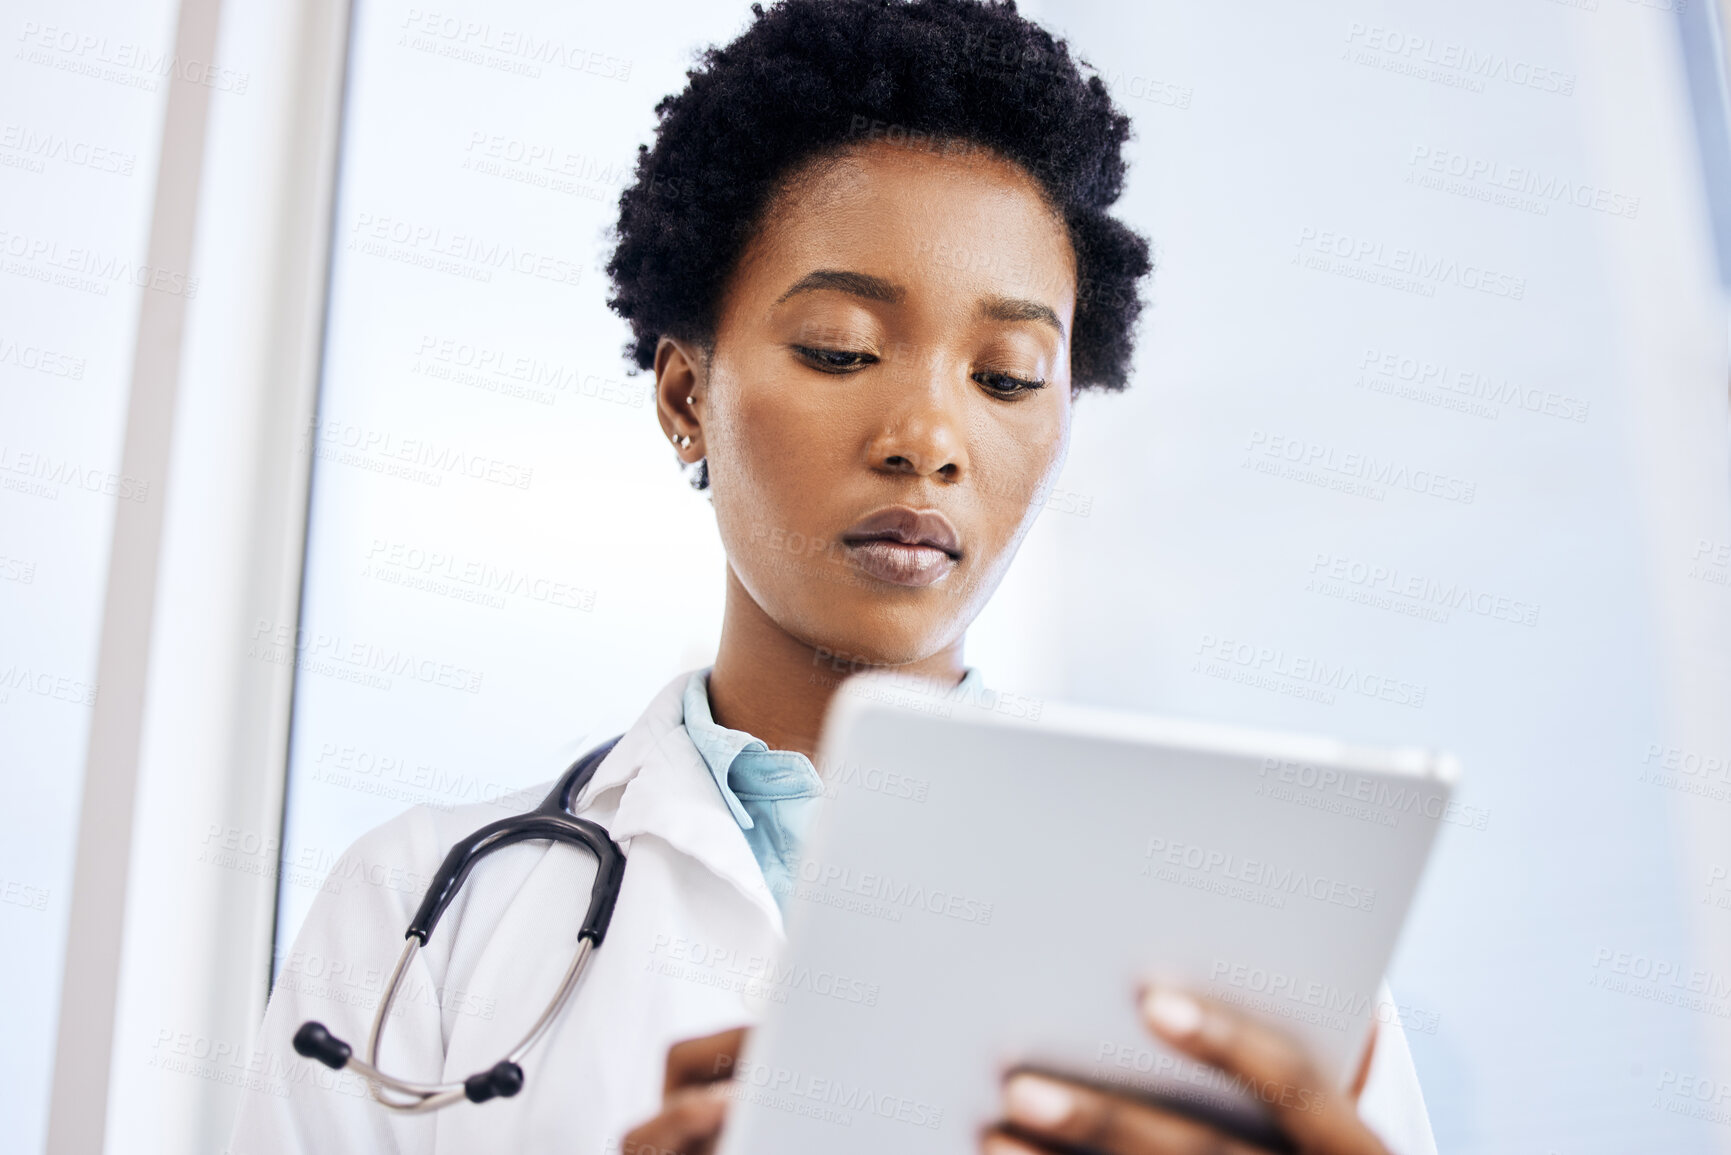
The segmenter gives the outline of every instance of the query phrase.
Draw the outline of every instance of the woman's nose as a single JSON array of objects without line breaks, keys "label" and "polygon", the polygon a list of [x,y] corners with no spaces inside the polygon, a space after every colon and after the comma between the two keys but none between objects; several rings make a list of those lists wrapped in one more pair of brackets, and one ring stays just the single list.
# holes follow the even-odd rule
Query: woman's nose
[{"label": "woman's nose", "polygon": [[872,439],[868,452],[872,467],[883,472],[933,478],[946,483],[956,483],[964,477],[968,467],[962,418],[938,397],[926,396],[919,404],[906,407]]}]

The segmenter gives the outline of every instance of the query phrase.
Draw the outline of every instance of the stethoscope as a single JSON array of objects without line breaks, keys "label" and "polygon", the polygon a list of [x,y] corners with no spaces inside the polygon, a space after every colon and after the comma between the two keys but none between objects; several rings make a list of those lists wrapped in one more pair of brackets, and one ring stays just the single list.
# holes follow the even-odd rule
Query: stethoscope
[{"label": "stethoscope", "polygon": [[[365,1062],[353,1056],[351,1047],[318,1022],[304,1022],[293,1037],[294,1050],[333,1069],[351,1068],[368,1080],[373,1098],[390,1109],[411,1113],[430,1112],[464,1099],[475,1103],[518,1094],[526,1078],[519,1062],[546,1031],[571,996],[592,954],[605,936],[619,892],[625,864],[624,854],[600,825],[573,815],[571,805],[618,739],[614,738],[574,762],[537,809],[489,824],[454,845],[431,880],[426,895],[406,931],[405,942],[371,1025]],[[497,1064],[458,1083],[424,1084],[396,1078],[377,1068],[381,1034],[403,976],[475,865],[490,852],[521,841],[543,839],[587,848],[597,858],[597,870],[575,956],[554,997],[521,1041]]]}]

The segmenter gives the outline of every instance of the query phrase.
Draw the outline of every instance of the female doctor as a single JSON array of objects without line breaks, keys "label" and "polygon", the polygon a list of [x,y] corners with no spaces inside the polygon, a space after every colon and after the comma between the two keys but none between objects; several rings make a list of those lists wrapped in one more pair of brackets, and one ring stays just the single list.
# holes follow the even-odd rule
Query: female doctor
[{"label": "female doctor", "polygon": [[[262,1029],[267,1068],[239,1116],[230,1155],[527,1152],[638,1155],[709,1152],[726,1123],[726,1069],[756,1011],[748,990],[782,943],[782,902],[823,777],[810,760],[839,669],[887,668],[931,686],[978,690],[963,660],[963,635],[999,583],[1065,459],[1076,392],[1125,386],[1148,246],[1107,212],[1121,191],[1128,126],[1098,77],[1084,77],[1065,46],[1005,5],[968,0],[784,0],[692,70],[686,90],[659,105],[659,129],[621,200],[610,305],[631,325],[636,363],[654,372],[660,432],[711,499],[727,558],[724,625],[714,666],[670,682],[600,765],[574,806],[624,847],[627,867],[612,924],[573,998],[524,1062],[528,1082],[518,1097],[405,1116],[378,1105],[360,1078],[300,1059],[289,1040],[305,1019],[359,1043],[418,897],[361,881],[321,894],[283,967]],[[514,1045],[565,971],[596,866],[589,855],[528,841],[488,857],[408,969],[385,1033],[379,1066],[407,1078],[447,1082],[487,1068]],[[1398,1025],[1381,1027],[1349,1092],[1337,1092],[1287,1037],[1179,989],[1128,990],[1153,1034],[1257,1088],[1298,1150],[1335,1155],[1434,1151],[1412,1064]],[[981,1151],[1144,1153],[1246,1150],[1208,1127],[1096,1089],[1018,1074],[1003,1083],[1002,1115],[979,1135]],[[447,812],[421,807],[362,837],[349,855],[429,877],[453,843],[499,815],[493,806]]]}]

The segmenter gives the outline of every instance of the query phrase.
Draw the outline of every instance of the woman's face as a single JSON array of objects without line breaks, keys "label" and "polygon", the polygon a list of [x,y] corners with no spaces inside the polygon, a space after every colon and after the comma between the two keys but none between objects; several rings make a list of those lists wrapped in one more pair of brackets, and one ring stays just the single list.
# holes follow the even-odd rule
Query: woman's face
[{"label": "woman's face", "polygon": [[757,606],[789,635],[844,660],[884,666],[921,661],[956,643],[996,588],[1064,459],[1071,411],[1069,338],[1074,310],[1076,265],[1064,226],[1025,171],[978,148],[936,149],[873,144],[812,167],[780,198],[728,284],[707,369],[696,349],[665,339],[656,359],[664,430],[694,438],[680,454],[690,462],[706,456],[714,506],[732,574]]}]

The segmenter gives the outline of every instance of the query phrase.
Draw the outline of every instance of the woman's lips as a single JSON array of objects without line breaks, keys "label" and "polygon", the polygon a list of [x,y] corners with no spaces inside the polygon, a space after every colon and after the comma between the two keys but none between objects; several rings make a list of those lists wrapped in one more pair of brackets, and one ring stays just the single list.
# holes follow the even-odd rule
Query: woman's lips
[{"label": "woman's lips", "polygon": [[905,506],[892,506],[875,511],[839,535],[852,562],[864,572],[889,583],[914,587],[928,586],[946,577],[961,559],[960,536],[952,523],[939,510],[915,510]]},{"label": "woman's lips", "polygon": [[895,584],[914,587],[928,586],[948,575],[958,563],[948,554],[932,546],[904,544],[893,540],[877,539],[847,543],[850,560],[858,568],[878,579]]}]

